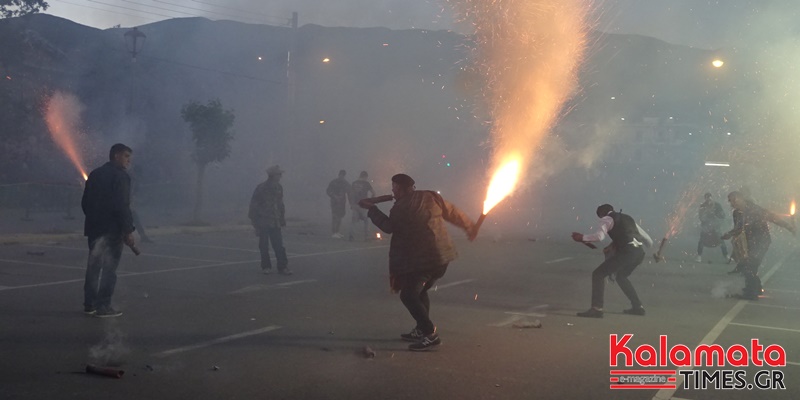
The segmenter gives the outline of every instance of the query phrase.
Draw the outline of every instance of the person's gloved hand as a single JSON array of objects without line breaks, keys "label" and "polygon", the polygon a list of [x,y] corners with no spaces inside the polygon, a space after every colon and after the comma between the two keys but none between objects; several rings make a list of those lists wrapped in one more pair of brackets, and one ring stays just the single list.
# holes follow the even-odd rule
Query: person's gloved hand
[{"label": "person's gloved hand", "polygon": [[577,242],[583,242],[583,234],[576,232],[572,232],[572,239]]}]

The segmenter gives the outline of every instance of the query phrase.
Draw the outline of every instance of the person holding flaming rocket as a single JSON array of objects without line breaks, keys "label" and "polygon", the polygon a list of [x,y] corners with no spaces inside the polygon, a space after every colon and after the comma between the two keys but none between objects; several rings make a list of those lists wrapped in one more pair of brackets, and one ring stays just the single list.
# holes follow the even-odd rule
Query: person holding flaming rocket
[{"label": "person holding flaming rocket", "polygon": [[116,271],[122,255],[123,245],[127,245],[138,255],[133,234],[135,229],[130,204],[130,195],[131,179],[126,171],[131,165],[132,149],[120,142],[111,147],[109,154],[109,161],[89,174],[86,181],[81,203],[82,209],[85,215],[84,234],[88,239],[89,254],[84,287],[84,313],[98,317],[116,317],[123,314],[110,306],[117,278]]},{"label": "person holding flaming rocket", "polygon": [[745,286],[741,294],[736,294],[731,297],[747,300],[757,300],[762,291],[761,281],[757,274],[760,265],[768,250],[771,243],[771,236],[769,230],[769,221],[789,231],[794,235],[796,234],[795,227],[788,221],[783,219],[776,214],[763,208],[748,200],[744,194],[738,191],[734,191],[728,194],[728,200],[732,208],[740,213],[740,222],[736,224],[732,230],[724,234],[721,239],[726,240],[739,235],[744,232],[746,243],[746,254],[743,259],[738,261],[737,268],[744,275]]},{"label": "person holding flaming rocket", "polygon": [[359,206],[368,210],[367,215],[376,226],[384,232],[392,234],[389,253],[390,286],[393,292],[399,292],[402,302],[416,322],[415,328],[409,333],[400,335],[402,339],[413,343],[408,348],[412,351],[427,351],[441,344],[441,340],[430,317],[430,300],[427,292],[445,273],[449,263],[457,257],[457,252],[444,223],[445,221],[455,225],[467,232],[469,240],[474,240],[477,233],[473,222],[468,216],[437,193],[433,191],[415,190],[415,180],[405,174],[397,174],[392,177],[392,191],[395,202],[387,217],[375,204],[383,200],[384,196],[359,200]]},{"label": "person holding flaming rocket", "polygon": [[645,316],[645,310],[632,284],[628,279],[630,275],[643,261],[645,254],[643,246],[651,247],[653,242],[649,235],[639,226],[631,216],[615,211],[610,204],[603,204],[597,208],[596,213],[600,220],[600,228],[596,233],[587,235],[576,232],[572,232],[572,240],[585,243],[602,241],[607,236],[611,237],[612,243],[604,251],[606,258],[592,273],[592,286],[591,309],[576,314],[581,317],[596,318],[603,318],[605,278],[615,274],[616,280],[626,297],[631,301],[632,308],[622,311],[627,314]]}]

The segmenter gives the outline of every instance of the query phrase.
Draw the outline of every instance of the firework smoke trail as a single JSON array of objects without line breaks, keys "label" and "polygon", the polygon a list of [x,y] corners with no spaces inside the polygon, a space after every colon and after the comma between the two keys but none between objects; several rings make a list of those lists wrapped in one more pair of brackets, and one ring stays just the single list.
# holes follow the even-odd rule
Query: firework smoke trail
[{"label": "firework smoke trail", "polygon": [[492,119],[493,153],[490,167],[494,174],[484,208],[484,214],[497,203],[512,192],[530,164],[534,151],[548,131],[557,120],[564,104],[578,89],[578,72],[586,47],[588,1],[582,0],[448,0],[458,20],[471,26],[474,31],[475,46],[472,51],[475,72],[484,80],[485,88],[482,95],[490,108]]},{"label": "firework smoke trail", "polygon": [[81,156],[78,151],[76,143],[80,124],[80,114],[84,107],[78,99],[73,95],[60,92],[56,92],[47,100],[46,107],[45,117],[48,128],[52,138],[58,145],[81,174],[85,181],[88,177]]}]

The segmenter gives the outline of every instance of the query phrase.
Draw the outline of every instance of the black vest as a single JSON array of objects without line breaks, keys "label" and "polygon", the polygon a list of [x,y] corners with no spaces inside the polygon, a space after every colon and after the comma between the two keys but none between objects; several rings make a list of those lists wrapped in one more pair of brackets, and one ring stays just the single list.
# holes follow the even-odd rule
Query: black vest
[{"label": "black vest", "polygon": [[626,214],[616,212],[612,212],[608,214],[614,221],[614,227],[607,233],[617,248],[627,245],[635,239],[640,242],[644,243],[644,238],[640,233],[636,224],[633,218]]}]

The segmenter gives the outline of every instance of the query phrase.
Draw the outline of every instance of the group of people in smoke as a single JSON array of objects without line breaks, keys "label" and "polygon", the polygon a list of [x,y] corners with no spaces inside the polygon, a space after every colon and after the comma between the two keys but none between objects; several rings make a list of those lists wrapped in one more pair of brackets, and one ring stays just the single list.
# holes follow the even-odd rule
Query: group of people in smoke
[{"label": "group of people in smoke", "polygon": [[[415,181],[408,175],[400,173],[391,178],[393,205],[388,215],[377,208],[374,192],[365,172],[351,185],[344,180],[346,172],[342,170],[328,188],[333,214],[334,237],[344,212],[344,199],[349,197],[353,211],[353,225],[365,215],[381,230],[392,235],[389,253],[390,289],[397,294],[417,324],[411,331],[400,335],[401,339],[411,342],[409,351],[427,351],[441,344],[441,339],[430,317],[429,289],[445,274],[449,263],[456,259],[457,251],[447,231],[445,221],[462,229],[471,242],[477,235],[476,225],[467,215],[434,191],[416,190]],[[110,305],[116,279],[116,272],[124,245],[135,248],[133,216],[130,207],[130,178],[126,171],[131,162],[132,150],[123,144],[116,144],[110,149],[109,162],[91,172],[84,191],[82,206],[85,216],[85,232],[90,250],[84,289],[84,312],[100,317],[115,317],[122,314]],[[645,316],[645,309],[628,277],[644,260],[644,247],[652,246],[653,240],[632,217],[614,209],[610,204],[602,204],[595,210],[600,222],[599,230],[592,234],[572,233],[572,240],[584,243],[599,242],[609,237],[612,243],[604,248],[605,259],[592,273],[591,308],[576,315],[583,317],[603,318],[605,279],[614,278],[632,305],[623,312],[627,314]],[[777,215],[758,206],[740,192],[734,191],[727,196],[734,211],[734,229],[720,236],[712,223],[708,231],[724,240],[734,238],[738,266],[745,278],[745,286],[738,298],[756,301],[762,289],[757,272],[771,242],[768,223],[774,223],[795,234],[794,226]],[[259,239],[262,272],[269,274],[272,269],[269,253],[270,244],[275,251],[278,273],[291,276],[281,230],[286,226],[283,188],[280,183],[284,171],[277,164],[267,169],[268,179],[256,187],[252,196],[248,215]],[[710,193],[701,207],[701,222],[707,213],[717,214],[718,207],[711,203]]]},{"label": "group of people in smoke", "polygon": [[332,217],[331,228],[332,237],[340,239],[344,237],[340,231],[341,222],[346,213],[346,206],[349,200],[351,211],[351,221],[348,239],[353,242],[355,227],[358,223],[363,223],[363,236],[365,241],[369,240],[368,231],[368,223],[366,214],[364,210],[358,206],[358,202],[365,198],[374,197],[375,193],[368,179],[368,173],[362,170],[358,179],[350,183],[345,178],[346,174],[346,170],[340,170],[337,177],[330,182],[325,192],[329,197]]}]

